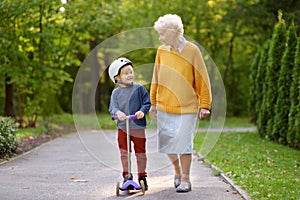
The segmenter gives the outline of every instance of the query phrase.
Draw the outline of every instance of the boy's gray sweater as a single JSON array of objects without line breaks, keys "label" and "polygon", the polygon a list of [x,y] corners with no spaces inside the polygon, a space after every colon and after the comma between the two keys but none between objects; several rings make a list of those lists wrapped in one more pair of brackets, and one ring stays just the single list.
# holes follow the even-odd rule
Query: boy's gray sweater
[{"label": "boy's gray sweater", "polygon": [[[109,110],[111,114],[112,115],[116,115],[117,110],[118,111],[122,111],[127,115],[133,115],[138,111],[142,111],[145,115],[143,119],[131,120],[130,121],[130,129],[145,129],[146,127],[146,119],[145,117],[149,110],[151,105],[149,95],[146,89],[143,85],[135,83],[133,83],[133,84],[123,88],[124,87],[118,87],[114,89],[111,95]],[[119,119],[117,123],[118,129],[121,129],[126,130],[126,124],[125,120],[123,121],[119,121]]]}]

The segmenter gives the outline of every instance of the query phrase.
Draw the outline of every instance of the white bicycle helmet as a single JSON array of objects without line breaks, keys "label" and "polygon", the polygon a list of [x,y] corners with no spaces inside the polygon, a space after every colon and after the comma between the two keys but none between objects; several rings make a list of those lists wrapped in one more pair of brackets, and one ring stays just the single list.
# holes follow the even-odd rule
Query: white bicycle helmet
[{"label": "white bicycle helmet", "polygon": [[119,75],[120,71],[121,68],[126,65],[131,65],[132,67],[132,63],[129,59],[122,57],[123,58],[119,58],[113,61],[109,67],[109,68],[108,72],[111,79],[114,83],[116,83],[115,78],[115,76]]}]

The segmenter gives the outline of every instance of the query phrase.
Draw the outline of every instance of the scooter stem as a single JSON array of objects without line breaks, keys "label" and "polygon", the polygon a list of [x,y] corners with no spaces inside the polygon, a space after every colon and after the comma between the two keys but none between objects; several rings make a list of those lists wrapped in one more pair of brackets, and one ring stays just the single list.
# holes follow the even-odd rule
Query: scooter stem
[{"label": "scooter stem", "polygon": [[128,167],[128,175],[131,176],[131,148],[130,135],[129,120],[130,120],[127,116],[126,120],[126,124],[127,140],[127,151]]}]

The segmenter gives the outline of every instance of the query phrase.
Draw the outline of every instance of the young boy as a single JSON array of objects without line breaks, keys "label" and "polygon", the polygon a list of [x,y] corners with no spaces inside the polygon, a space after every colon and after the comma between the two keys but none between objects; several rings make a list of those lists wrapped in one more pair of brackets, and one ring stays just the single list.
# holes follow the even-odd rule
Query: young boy
[{"label": "young boy", "polygon": [[146,168],[147,157],[146,156],[146,136],[145,138],[146,121],[145,117],[151,107],[149,95],[145,87],[134,82],[134,73],[132,63],[128,58],[118,58],[109,66],[109,70],[108,72],[111,79],[118,86],[112,91],[109,112],[110,110],[111,115],[115,115],[119,118],[117,123],[118,131],[118,142],[123,170],[123,174],[124,182],[133,178],[132,174],[128,174],[127,144],[127,138],[125,118],[129,115],[135,115],[137,119],[129,121],[131,140],[134,144],[134,149],[137,162],[138,172],[138,181],[144,180],[145,189],[148,189],[146,178],[147,177]]}]

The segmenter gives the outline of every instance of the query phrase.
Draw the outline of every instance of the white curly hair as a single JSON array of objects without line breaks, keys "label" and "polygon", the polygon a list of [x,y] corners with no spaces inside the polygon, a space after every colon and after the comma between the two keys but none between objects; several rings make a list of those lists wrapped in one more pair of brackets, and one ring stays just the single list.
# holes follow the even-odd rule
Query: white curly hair
[{"label": "white curly hair", "polygon": [[159,17],[157,21],[154,24],[154,28],[157,32],[161,32],[166,30],[170,30],[174,31],[180,35],[183,35],[184,31],[183,24],[181,19],[178,15],[174,14],[166,14],[166,15]]}]

